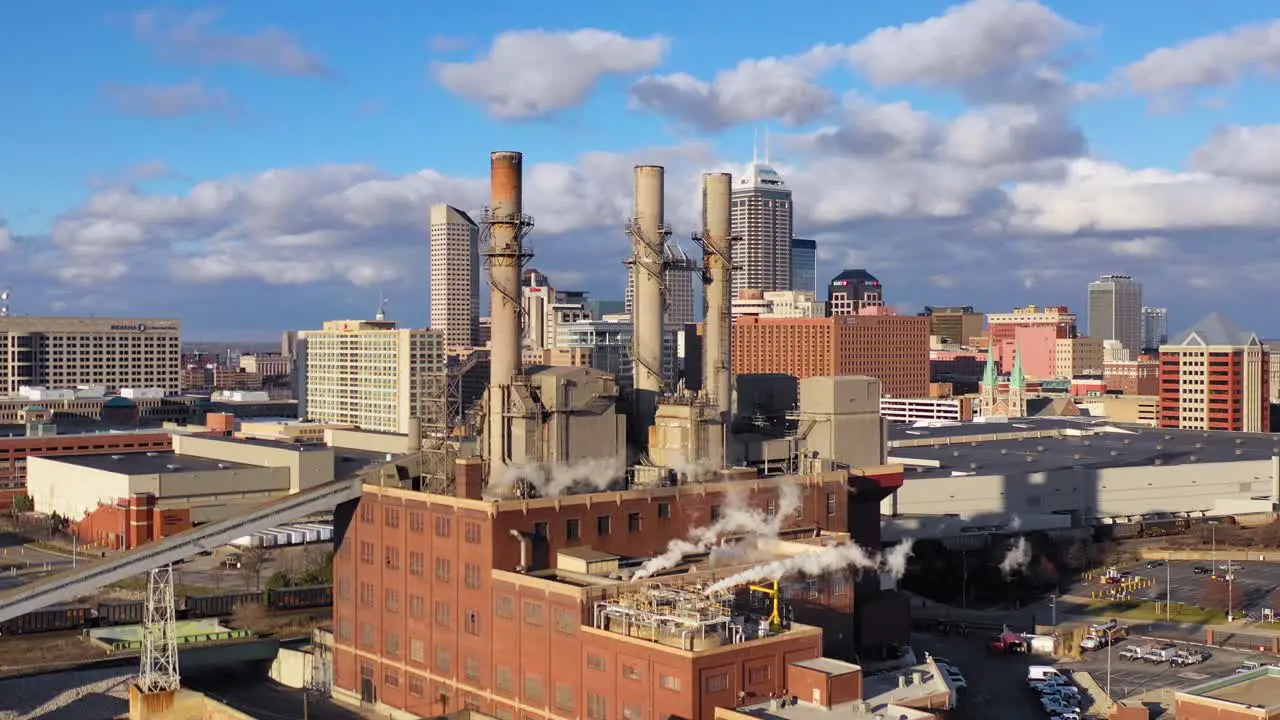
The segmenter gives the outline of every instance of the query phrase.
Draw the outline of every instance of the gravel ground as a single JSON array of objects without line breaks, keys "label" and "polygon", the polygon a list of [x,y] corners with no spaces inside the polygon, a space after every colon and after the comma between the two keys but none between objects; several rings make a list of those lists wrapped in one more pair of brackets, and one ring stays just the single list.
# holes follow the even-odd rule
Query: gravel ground
[{"label": "gravel ground", "polygon": [[97,720],[117,717],[128,712],[128,689],[136,674],[136,670],[131,668],[114,668],[43,675],[0,681],[0,720]]}]

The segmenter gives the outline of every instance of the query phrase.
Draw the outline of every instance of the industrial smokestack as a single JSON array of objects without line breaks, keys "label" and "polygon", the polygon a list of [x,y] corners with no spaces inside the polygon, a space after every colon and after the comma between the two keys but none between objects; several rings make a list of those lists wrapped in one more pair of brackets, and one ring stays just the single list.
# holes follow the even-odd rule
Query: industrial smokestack
[{"label": "industrial smokestack", "polygon": [[727,173],[705,173],[703,177],[703,222],[702,245],[704,249],[704,264],[710,281],[705,285],[706,315],[704,329],[704,388],[718,410],[722,420],[727,424],[731,411],[732,392],[731,367],[731,251],[730,222],[731,176]]},{"label": "industrial smokestack", "polygon": [[657,400],[664,388],[662,356],[665,312],[664,275],[666,261],[665,244],[670,232],[664,217],[664,168],[660,166],[635,166],[634,213],[627,229],[633,240],[633,257],[635,286],[632,323],[634,340],[632,344],[636,418],[635,426],[640,444],[644,444],[656,411]]},{"label": "industrial smokestack", "polygon": [[497,468],[507,465],[510,459],[509,434],[506,427],[506,401],[513,378],[520,370],[522,326],[520,278],[523,264],[532,256],[523,249],[522,241],[533,226],[533,220],[522,213],[522,154],[518,152],[493,152],[491,156],[491,206],[482,218],[489,244],[485,254],[489,269],[491,300],[490,378],[488,391],[486,444],[491,476]]}]

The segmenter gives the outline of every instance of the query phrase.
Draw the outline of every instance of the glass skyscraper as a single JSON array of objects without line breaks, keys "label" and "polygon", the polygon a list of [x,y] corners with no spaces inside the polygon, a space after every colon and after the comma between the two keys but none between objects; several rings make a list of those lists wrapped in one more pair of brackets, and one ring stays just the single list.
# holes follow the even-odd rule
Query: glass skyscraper
[{"label": "glass skyscraper", "polygon": [[816,241],[808,239],[794,238],[790,242],[791,252],[790,289],[797,291],[816,292]]}]

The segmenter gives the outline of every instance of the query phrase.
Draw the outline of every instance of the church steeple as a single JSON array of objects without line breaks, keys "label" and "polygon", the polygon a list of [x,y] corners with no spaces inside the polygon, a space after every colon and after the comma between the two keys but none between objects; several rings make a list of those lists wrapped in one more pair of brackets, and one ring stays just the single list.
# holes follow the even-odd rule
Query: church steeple
[{"label": "church steeple", "polygon": [[1016,387],[1020,390],[1025,390],[1026,386],[1026,381],[1023,369],[1020,347],[1015,350],[1015,361],[1014,368],[1010,377],[1010,389]]},{"label": "church steeple", "polygon": [[982,381],[980,386],[979,411],[983,416],[992,416],[997,402],[998,388],[998,378],[995,360],[995,351],[994,347],[989,347],[987,360]]},{"label": "church steeple", "polygon": [[1014,367],[1009,380],[1008,392],[1006,398],[1007,416],[1017,418],[1027,416],[1026,378],[1024,373],[1020,348],[1016,348]]}]

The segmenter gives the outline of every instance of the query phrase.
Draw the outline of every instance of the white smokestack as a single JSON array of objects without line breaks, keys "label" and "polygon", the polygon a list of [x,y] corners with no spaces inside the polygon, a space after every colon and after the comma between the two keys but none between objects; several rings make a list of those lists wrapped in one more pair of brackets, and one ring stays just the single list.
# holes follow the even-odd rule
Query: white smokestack
[{"label": "white smokestack", "polygon": [[663,281],[666,262],[665,245],[670,232],[664,218],[665,169],[660,166],[636,166],[633,173],[635,178],[633,217],[627,228],[633,242],[633,275],[635,284],[632,323],[633,331],[633,373],[637,422],[634,427],[641,434],[638,444],[646,446],[648,427],[652,424],[658,398],[664,389],[663,364],[663,345],[665,302]]},{"label": "white smokestack", "polygon": [[708,271],[709,281],[705,288],[706,310],[703,344],[704,349],[703,378],[704,390],[716,405],[723,421],[727,421],[732,409],[731,344],[731,254],[730,223],[732,181],[729,173],[709,173],[703,175],[703,231],[704,265]]}]

